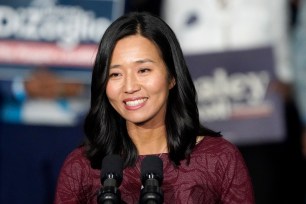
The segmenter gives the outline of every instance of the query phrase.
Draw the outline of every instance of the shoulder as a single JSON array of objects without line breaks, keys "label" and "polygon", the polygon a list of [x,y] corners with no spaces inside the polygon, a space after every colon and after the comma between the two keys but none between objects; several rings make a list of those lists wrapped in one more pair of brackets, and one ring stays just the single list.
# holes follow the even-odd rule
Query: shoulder
[{"label": "shoulder", "polygon": [[203,152],[203,151],[207,153],[220,153],[225,152],[229,153],[230,152],[234,152],[238,151],[238,149],[235,145],[224,138],[222,137],[205,136],[196,146],[195,148],[195,152]]},{"label": "shoulder", "polygon": [[60,171],[57,183],[56,194],[55,199],[56,203],[61,203],[69,201],[69,203],[83,203],[89,199],[94,199],[96,190],[97,190],[100,184],[99,181],[99,172],[91,168],[89,160],[86,158],[84,148],[80,147],[81,148],[74,149],[66,158]]},{"label": "shoulder", "polygon": [[215,137],[205,136],[196,146],[191,156],[194,166],[199,166],[203,169],[205,169],[215,177],[217,182],[216,181],[223,203],[254,203],[254,199],[253,190],[251,179],[244,159],[237,146],[229,141],[222,137]]},{"label": "shoulder", "polygon": [[[240,174],[239,178],[248,178],[248,170],[246,164],[242,155],[240,151],[237,146],[229,141],[222,137],[215,137],[205,136],[196,146],[190,158],[198,162],[201,161],[215,171],[218,170],[217,172],[221,173],[222,175],[225,174],[230,177],[236,177],[236,173],[239,172]],[[220,176],[223,178],[225,176]]]},{"label": "shoulder", "polygon": [[75,149],[69,153],[65,160],[65,163],[89,163],[89,162],[85,155],[85,151],[83,147],[79,147]]},{"label": "shoulder", "polygon": [[228,164],[232,165],[237,162],[243,164],[244,160],[237,146],[229,141],[222,137],[219,137],[205,136],[196,146],[193,151],[191,155],[192,158],[196,158],[199,159],[201,158],[207,161],[215,163],[215,162],[219,163],[220,162],[224,164]]},{"label": "shoulder", "polygon": [[237,146],[226,139],[222,137],[205,136],[196,146],[191,154],[190,161],[191,168],[197,169],[201,174],[201,178],[205,178],[212,186],[215,191],[220,197],[220,203],[254,203],[254,194],[250,175],[242,155]]},{"label": "shoulder", "polygon": [[85,155],[85,151],[83,147],[80,147],[73,150],[73,151],[68,154],[65,160],[61,169],[61,173],[63,174],[70,175],[79,175],[85,176],[85,174],[89,174],[92,170],[91,165],[90,167],[90,162]]}]

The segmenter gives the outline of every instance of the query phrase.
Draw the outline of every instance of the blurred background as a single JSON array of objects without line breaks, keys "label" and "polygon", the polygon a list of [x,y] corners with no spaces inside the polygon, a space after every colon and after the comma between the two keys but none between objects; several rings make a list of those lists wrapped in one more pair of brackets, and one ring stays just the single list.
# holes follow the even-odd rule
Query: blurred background
[{"label": "blurred background", "polygon": [[120,15],[133,11],[148,11],[163,18],[175,32],[180,42],[198,92],[198,103],[201,122],[206,126],[223,133],[224,137],[238,146],[244,157],[253,181],[256,203],[261,204],[287,203],[306,204],[306,4],[304,0],[179,0],[107,0],[0,0],[0,203],[7,204],[23,203],[40,204],[52,204],[58,173],[67,154],[80,144],[83,138],[83,120],[89,108],[91,71],[98,43],[108,25]]}]

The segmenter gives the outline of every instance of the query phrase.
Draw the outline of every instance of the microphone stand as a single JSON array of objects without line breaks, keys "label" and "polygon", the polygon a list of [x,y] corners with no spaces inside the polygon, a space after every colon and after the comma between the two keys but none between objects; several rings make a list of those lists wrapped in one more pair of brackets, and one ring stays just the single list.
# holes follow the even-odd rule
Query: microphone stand
[{"label": "microphone stand", "polygon": [[162,204],[163,202],[163,194],[162,190],[159,185],[159,182],[155,175],[153,173],[145,175],[147,176],[144,187],[141,190],[140,200],[140,204]]},{"label": "microphone stand", "polygon": [[118,189],[116,184],[117,182],[113,174],[108,174],[103,184],[104,187],[100,189],[99,193],[97,198],[98,204],[120,204],[121,202],[121,195],[119,189]]}]

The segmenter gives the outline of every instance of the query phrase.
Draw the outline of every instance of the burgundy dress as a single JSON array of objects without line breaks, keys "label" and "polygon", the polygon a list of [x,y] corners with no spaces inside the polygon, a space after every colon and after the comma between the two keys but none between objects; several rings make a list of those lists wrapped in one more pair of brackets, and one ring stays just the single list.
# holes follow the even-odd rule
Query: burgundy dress
[{"label": "burgundy dress", "polygon": [[[163,179],[162,189],[164,193],[164,203],[191,204],[213,204],[217,203],[230,204],[251,204],[255,203],[251,181],[247,168],[241,155],[237,148],[223,138],[206,136],[203,140],[198,143],[192,153],[189,166],[183,160],[178,169],[170,162],[166,153],[160,156],[163,162],[164,181]],[[100,175],[100,170],[91,169],[89,161],[84,155],[84,148],[78,148],[71,153],[67,158],[61,170],[58,180],[55,198],[55,204],[67,203],[68,204],[84,203],[97,204],[97,191],[101,188]],[[123,176],[123,180],[119,188],[121,195],[121,199],[128,204],[133,204],[138,203],[141,186],[139,167],[144,156],[139,156],[136,167],[129,167],[124,169]]]}]

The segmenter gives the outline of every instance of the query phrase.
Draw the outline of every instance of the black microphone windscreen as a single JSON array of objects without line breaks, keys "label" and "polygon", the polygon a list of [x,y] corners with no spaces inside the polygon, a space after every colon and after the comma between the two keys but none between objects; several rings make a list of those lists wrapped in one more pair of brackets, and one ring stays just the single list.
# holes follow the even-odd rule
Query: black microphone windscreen
[{"label": "black microphone windscreen", "polygon": [[104,157],[102,161],[101,176],[101,181],[104,182],[105,178],[106,180],[108,174],[113,174],[120,183],[122,181],[123,173],[123,159],[118,155],[108,155]]},{"label": "black microphone windscreen", "polygon": [[158,156],[150,155],[144,158],[141,164],[141,177],[143,181],[147,175],[153,173],[161,182],[163,178],[163,163],[161,159]]}]

